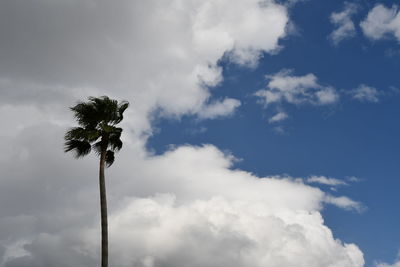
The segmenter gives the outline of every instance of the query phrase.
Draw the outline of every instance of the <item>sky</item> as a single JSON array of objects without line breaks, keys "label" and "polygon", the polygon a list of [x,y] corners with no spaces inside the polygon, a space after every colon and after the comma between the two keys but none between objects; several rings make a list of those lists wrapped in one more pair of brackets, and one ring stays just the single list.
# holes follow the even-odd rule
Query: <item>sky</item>
[{"label": "sky", "polygon": [[0,267],[73,266],[91,267],[99,265],[100,248],[99,197],[97,180],[98,160],[94,155],[78,160],[63,152],[63,137],[68,128],[77,124],[68,108],[90,96],[105,95],[131,103],[122,123],[124,147],[106,173],[109,207],[110,265],[118,267],[223,267],[267,266],[272,267],[400,267],[400,217],[397,212],[400,165],[400,127],[395,117],[400,113],[400,10],[395,1],[247,0],[169,0],[162,1],[50,0],[2,0],[0,6],[0,117],[3,123],[0,134]]}]

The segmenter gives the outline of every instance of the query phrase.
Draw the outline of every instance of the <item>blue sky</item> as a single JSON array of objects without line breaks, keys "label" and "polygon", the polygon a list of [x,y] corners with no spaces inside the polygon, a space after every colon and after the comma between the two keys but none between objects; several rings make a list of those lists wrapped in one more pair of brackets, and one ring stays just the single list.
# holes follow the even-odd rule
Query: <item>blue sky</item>
[{"label": "blue sky", "polygon": [[[224,69],[224,82],[215,89],[214,98],[229,97],[240,99],[243,105],[231,117],[208,121],[199,121],[189,115],[179,120],[159,119],[155,125],[160,130],[148,141],[148,147],[158,153],[168,150],[170,145],[192,144],[197,145],[208,143],[214,144],[223,150],[227,150],[240,159],[233,168],[240,168],[262,176],[287,174],[294,177],[305,177],[313,175],[323,175],[345,180],[356,176],[360,181],[338,188],[339,192],[363,203],[367,209],[361,213],[344,211],[332,206],[326,207],[323,212],[326,223],[341,240],[358,244],[364,253],[367,267],[378,261],[392,262],[400,248],[399,232],[400,218],[397,208],[400,198],[398,191],[400,184],[399,175],[400,127],[397,118],[400,113],[400,94],[392,88],[400,86],[400,54],[399,41],[392,37],[384,40],[372,41],[364,36],[359,24],[373,6],[379,2],[391,8],[393,1],[357,1],[359,10],[353,19],[356,26],[356,35],[335,45],[327,38],[334,28],[329,19],[331,13],[343,10],[344,1],[319,1],[311,0],[299,3],[289,10],[296,32],[280,42],[282,49],[277,55],[265,55],[255,68],[243,68],[223,60],[219,63]],[[267,83],[265,75],[276,73],[283,69],[293,69],[293,73],[300,76],[314,72],[321,84],[329,84],[341,92],[340,102],[328,106],[282,105],[291,117],[281,123],[269,124],[267,119],[275,111],[257,104],[256,91],[265,88]],[[347,93],[361,84],[372,86],[381,92],[378,103],[356,101]],[[283,132],[276,132],[275,127],[282,127]],[[320,186],[325,190],[330,190],[328,186]],[[397,51],[391,56],[388,51]]]}]

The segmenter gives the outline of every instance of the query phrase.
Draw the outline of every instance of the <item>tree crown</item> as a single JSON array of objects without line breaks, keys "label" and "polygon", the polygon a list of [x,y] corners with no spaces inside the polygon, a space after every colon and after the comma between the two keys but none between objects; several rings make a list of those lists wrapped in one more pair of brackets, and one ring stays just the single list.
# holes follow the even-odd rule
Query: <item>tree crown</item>
[{"label": "tree crown", "polygon": [[119,102],[106,96],[102,96],[100,97],[89,97],[87,102],[79,102],[74,106],[70,108],[73,112],[75,118],[80,126],[71,128],[67,132],[64,137],[65,141],[64,151],[67,152],[71,151],[75,152],[75,157],[77,158],[85,156],[90,153],[92,149],[100,156],[104,153],[106,163],[108,167],[111,166],[114,161],[114,152],[119,151],[122,147],[122,143],[121,138],[122,128],[116,127],[116,125],[122,121],[124,112],[130,104],[126,101]]}]

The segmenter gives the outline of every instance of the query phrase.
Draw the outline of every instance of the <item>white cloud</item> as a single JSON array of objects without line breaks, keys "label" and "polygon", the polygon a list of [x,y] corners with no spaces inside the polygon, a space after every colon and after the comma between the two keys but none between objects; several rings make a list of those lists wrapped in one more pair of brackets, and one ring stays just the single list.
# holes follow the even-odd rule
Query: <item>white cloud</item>
[{"label": "white cloud", "polygon": [[324,87],[324,88],[316,92],[315,94],[317,98],[317,103],[321,105],[325,105],[330,104],[337,102],[339,98],[339,94],[336,92],[335,88],[331,87]]},{"label": "white cloud", "polygon": [[305,104],[316,105],[325,105],[332,104],[338,101],[339,95],[333,87],[325,86],[319,84],[315,75],[311,73],[303,76],[296,76],[292,74],[293,70],[283,70],[273,75],[268,75],[266,76],[268,80],[267,89],[263,89],[256,92],[255,95],[260,99],[260,103],[265,105],[267,107],[273,104],[280,105],[285,102],[297,105]]},{"label": "white cloud", "polygon": [[347,185],[347,183],[341,180],[333,178],[322,176],[312,176],[308,178],[305,180],[309,183],[316,183],[333,186]]},{"label": "white cloud", "polygon": [[[235,266],[335,266],[363,266],[362,254],[356,246],[342,243],[334,239],[329,229],[324,225],[319,211],[324,203],[330,203],[346,209],[357,209],[359,204],[347,198],[329,196],[317,189],[305,185],[289,178],[271,177],[260,178],[239,170],[229,170],[232,163],[232,156],[223,154],[213,146],[196,147],[184,146],[157,157],[149,158],[147,162],[135,168],[138,177],[149,187],[158,187],[148,192],[160,192],[157,195],[137,198],[134,193],[123,201],[110,217],[110,231],[112,238],[112,255],[120,262],[120,266],[128,266],[133,263],[153,262],[155,266]],[[92,248],[96,245],[97,229],[86,233],[86,241]],[[123,188],[134,188],[138,180],[124,179]],[[180,253],[184,248],[185,254]]]},{"label": "white cloud", "polygon": [[364,34],[369,38],[373,40],[378,40],[390,36],[394,36],[400,42],[400,15],[399,11],[398,6],[394,5],[390,8],[387,7],[381,4],[377,4],[372,10],[370,10],[367,16],[360,24]]},{"label": "white cloud", "polygon": [[198,116],[203,119],[211,119],[222,116],[226,116],[233,113],[235,109],[241,105],[241,102],[235,99],[226,98],[221,102],[215,102],[207,105],[198,112]]},{"label": "white cloud", "polygon": [[274,103],[280,103],[285,101],[292,104],[303,104],[322,105],[331,104],[337,101],[339,97],[335,89],[331,87],[322,86],[317,81],[317,77],[312,73],[302,76],[293,76],[291,70],[283,70],[275,74],[267,76],[268,80],[267,89],[257,91],[255,95],[261,98],[262,102],[267,106]]},{"label": "white cloud", "polygon": [[362,204],[362,203],[355,201],[344,196],[340,197],[332,197],[328,195],[325,199],[325,202],[335,205],[344,209],[350,210],[354,210],[358,212],[362,212],[366,209],[365,208]]},{"label": "white cloud", "polygon": [[[320,215],[314,213],[310,215],[300,212],[293,214],[272,215],[261,206],[253,206],[246,203],[235,203],[229,202],[222,198],[216,198],[206,201],[199,201],[187,206],[175,206],[172,199],[164,198],[158,199],[142,199],[132,200],[127,207],[115,214],[111,219],[111,231],[118,228],[118,235],[114,236],[113,242],[114,246],[112,250],[119,258],[138,265],[161,266],[256,266],[336,266],[338,261],[332,261],[332,252],[337,257],[343,256],[340,266],[356,266],[362,263],[358,249],[353,245],[343,245],[338,241],[333,240],[330,231],[320,225],[321,219]],[[321,242],[323,238],[330,240]],[[301,259],[294,255],[302,255]]]},{"label": "white cloud", "polygon": [[274,116],[269,119],[269,123],[273,123],[277,122],[282,121],[288,118],[288,115],[284,112],[278,112],[278,113],[274,115]]},{"label": "white cloud", "polygon": [[353,3],[346,2],[344,8],[341,12],[335,12],[331,14],[330,19],[331,23],[336,27],[334,31],[329,35],[329,37],[335,45],[339,44],[342,40],[350,38],[354,36],[356,32],[355,26],[351,18],[358,10],[358,6]]},{"label": "white cloud", "polygon": [[375,102],[375,103],[379,101],[379,97],[380,93],[376,88],[372,87],[363,84],[358,87],[350,91],[351,96],[352,94],[353,99],[355,99],[362,102]]},{"label": "white cloud", "polygon": [[[145,156],[135,148],[128,146],[119,155],[115,166],[107,171],[108,183],[110,230],[110,264],[121,267],[130,266],[160,266],[201,266],[264,266],[268,263],[272,266],[305,266],[310,267],[329,266],[362,267],[364,262],[361,251],[353,244],[345,244],[334,238],[330,230],[324,224],[320,212],[324,203],[330,203],[345,209],[357,209],[357,203],[347,198],[327,195],[320,190],[290,178],[272,177],[257,177],[247,172],[231,169],[234,159],[231,155],[224,154],[215,147],[210,145],[201,147],[183,146],[158,156]],[[13,212],[4,202],[0,202],[3,213],[0,226],[4,230],[6,217],[10,221],[8,230],[12,230],[14,225],[19,227],[17,231],[2,231],[0,236],[8,254],[28,235],[29,239],[21,252],[10,258],[4,266],[40,266],[41,262],[66,266],[96,266],[99,252],[98,202],[96,171],[97,160],[87,159],[76,161],[51,148],[55,145],[37,129],[37,134],[27,139],[28,158],[23,159],[13,158],[8,159],[19,164],[26,162],[25,167],[2,183],[0,200],[14,200],[22,197],[14,191],[19,182],[23,182],[30,192],[24,196],[20,211],[34,218],[29,220],[23,219],[16,225]],[[37,147],[42,147],[42,159],[31,153]],[[31,173],[40,172],[39,181],[23,174]],[[56,169],[42,168],[43,163],[52,165]],[[26,130],[34,133],[34,129]]]}]

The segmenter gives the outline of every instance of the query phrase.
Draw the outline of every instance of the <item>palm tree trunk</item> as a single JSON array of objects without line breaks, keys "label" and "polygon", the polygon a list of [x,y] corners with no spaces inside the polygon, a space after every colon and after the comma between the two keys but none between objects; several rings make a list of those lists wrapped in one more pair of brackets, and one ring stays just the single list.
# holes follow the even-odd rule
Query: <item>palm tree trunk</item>
[{"label": "palm tree trunk", "polygon": [[102,239],[101,246],[101,267],[107,267],[108,265],[108,233],[107,210],[106,190],[105,179],[105,166],[106,152],[103,148],[102,150],[100,160],[99,181],[100,193],[100,197],[101,219],[101,241]]}]

